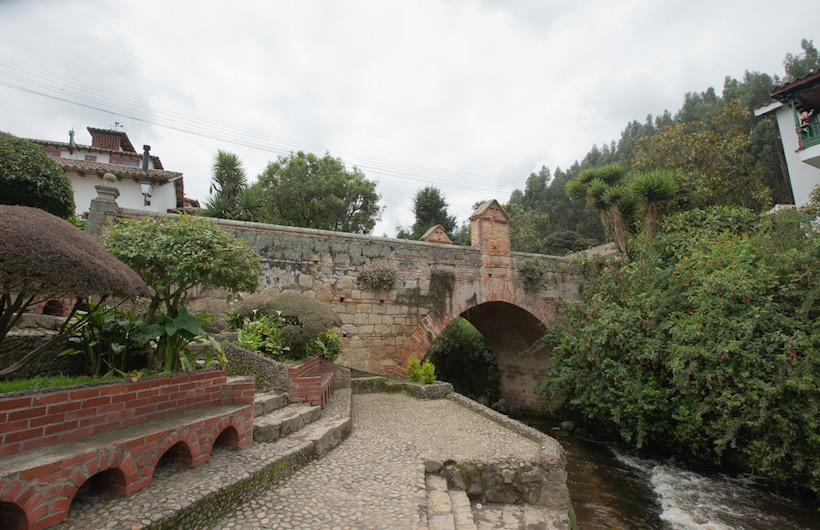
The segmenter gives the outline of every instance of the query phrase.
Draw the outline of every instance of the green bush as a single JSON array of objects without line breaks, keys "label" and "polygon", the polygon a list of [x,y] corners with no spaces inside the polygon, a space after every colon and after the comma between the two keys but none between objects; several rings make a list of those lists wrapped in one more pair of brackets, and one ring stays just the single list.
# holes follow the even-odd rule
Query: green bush
[{"label": "green bush", "polygon": [[82,355],[89,376],[100,376],[112,372],[121,374],[134,370],[145,368],[145,352],[150,347],[142,334],[142,323],[133,313],[119,310],[115,308],[98,308],[92,303],[92,312],[78,311],[69,325],[70,346],[59,355]]},{"label": "green bush", "polygon": [[0,189],[4,190],[0,196],[0,204],[28,206],[38,208],[65,219],[74,213],[75,206],[72,186],[63,171],[41,146],[24,139],[0,132]]},{"label": "green bush", "polygon": [[612,262],[589,268],[582,301],[569,309],[563,326],[554,333],[550,377],[538,389],[547,397],[567,394],[569,405],[597,424],[606,424],[633,446],[660,445],[718,463],[727,455],[739,456],[756,473],[820,494],[820,299],[820,234],[811,227],[811,216],[794,210],[761,219],[740,209],[714,208],[703,211],[690,211],[670,217],[649,249],[630,263]]},{"label": "green bush", "polygon": [[340,336],[332,331],[326,331],[308,343],[307,349],[310,354],[317,356],[329,362],[334,362],[340,353],[343,347],[343,342]]},{"label": "green bush", "polygon": [[241,347],[250,351],[254,351],[279,361],[287,359],[290,350],[281,335],[281,330],[285,323],[279,313],[271,315],[261,315],[254,320],[247,320],[238,332],[237,344]]},{"label": "green bush", "polygon": [[282,292],[265,291],[248,296],[237,305],[236,312],[242,318],[252,320],[259,318],[263,315],[279,315],[283,322],[280,331],[280,335],[289,349],[288,357],[295,360],[305,358],[312,354],[312,342],[332,328],[341,325],[339,317],[331,310],[320,302],[301,294],[292,292]]},{"label": "green bush", "polygon": [[495,355],[489,347],[481,333],[466,319],[457,317],[438,335],[428,349],[427,356],[435,367],[439,378],[452,384],[456,392],[475,399],[485,395],[487,401],[491,403],[500,399],[500,379]]},{"label": "green bush", "polygon": [[423,384],[431,384],[436,381],[435,370],[435,366],[428,360],[426,360],[421,364],[417,358],[413,357],[408,364],[407,370],[408,376],[412,381]]}]

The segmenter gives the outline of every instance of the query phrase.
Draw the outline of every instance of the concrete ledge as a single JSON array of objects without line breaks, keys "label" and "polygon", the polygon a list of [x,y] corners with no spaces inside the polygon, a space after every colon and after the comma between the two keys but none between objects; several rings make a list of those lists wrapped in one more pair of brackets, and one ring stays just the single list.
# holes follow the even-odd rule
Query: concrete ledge
[{"label": "concrete ledge", "polygon": [[404,381],[393,380],[380,376],[367,377],[351,379],[351,387],[354,394],[402,392],[406,392],[410,396],[420,399],[440,399],[445,397],[454,392],[452,385],[446,382],[441,382],[425,385]]}]

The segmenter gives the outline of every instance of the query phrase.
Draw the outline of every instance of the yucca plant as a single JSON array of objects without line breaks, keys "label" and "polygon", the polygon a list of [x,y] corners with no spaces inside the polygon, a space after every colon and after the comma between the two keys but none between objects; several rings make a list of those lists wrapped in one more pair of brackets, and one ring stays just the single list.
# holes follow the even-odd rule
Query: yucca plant
[{"label": "yucca plant", "polygon": [[655,170],[633,175],[629,180],[629,188],[637,199],[645,213],[645,230],[648,242],[652,240],[657,230],[660,220],[662,207],[674,197],[677,191],[677,185],[671,172],[660,170]]}]

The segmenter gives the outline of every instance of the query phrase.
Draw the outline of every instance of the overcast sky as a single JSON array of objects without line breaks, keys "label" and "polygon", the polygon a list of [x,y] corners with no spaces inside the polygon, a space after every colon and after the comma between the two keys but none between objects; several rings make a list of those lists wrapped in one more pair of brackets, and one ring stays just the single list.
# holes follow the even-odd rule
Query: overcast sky
[{"label": "overcast sky", "polygon": [[413,223],[412,197],[425,184],[439,186],[460,222],[468,217],[474,202],[494,198],[503,203],[540,166],[567,168],[592,148],[618,138],[628,121],[679,109],[685,93],[715,87],[719,94],[726,74],[740,79],[746,70],[782,75],[784,54],[800,52],[800,39],[819,40],[820,2],[781,0],[504,0],[220,1],[0,0],[0,129],[22,137],[66,141],[73,126],[79,143],[91,143],[86,126],[108,128],[118,122],[137,148],[149,143],[167,170],[183,172],[186,195],[203,200],[208,193],[212,155],[220,148],[239,154],[252,180],[276,157],[298,149],[337,156],[377,182],[385,211],[373,234],[394,236],[397,223],[407,227]]}]

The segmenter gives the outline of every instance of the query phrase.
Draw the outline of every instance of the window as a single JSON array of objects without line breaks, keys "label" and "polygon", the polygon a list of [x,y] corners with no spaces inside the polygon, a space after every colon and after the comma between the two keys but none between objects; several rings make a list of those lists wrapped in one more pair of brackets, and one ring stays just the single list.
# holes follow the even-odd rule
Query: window
[{"label": "window", "polygon": [[85,155],[85,160],[88,161],[95,161],[97,160],[97,156],[95,155]]},{"label": "window", "polygon": [[53,157],[60,157],[61,155],[61,151],[56,149],[46,149],[47,154],[48,154]]}]

